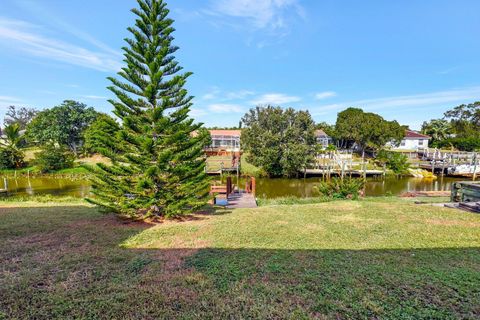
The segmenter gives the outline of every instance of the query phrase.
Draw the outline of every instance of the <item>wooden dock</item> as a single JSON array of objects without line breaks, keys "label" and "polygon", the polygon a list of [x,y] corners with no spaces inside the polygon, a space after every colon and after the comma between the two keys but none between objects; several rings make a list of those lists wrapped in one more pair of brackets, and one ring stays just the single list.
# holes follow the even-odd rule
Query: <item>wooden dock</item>
[{"label": "wooden dock", "polygon": [[247,193],[243,192],[241,193],[233,193],[228,196],[228,203],[227,208],[229,209],[250,208],[256,208],[257,206],[256,200],[254,195],[251,193]]},{"label": "wooden dock", "polygon": [[[365,175],[368,176],[379,176],[384,174],[384,171],[378,170],[344,170],[342,175],[349,176],[356,176],[356,177]],[[306,169],[304,173],[308,176],[329,175],[336,175],[341,176],[342,174],[342,170],[338,170],[316,169]]]},{"label": "wooden dock", "polygon": [[461,202],[459,203],[468,202],[480,202],[480,182],[472,182],[466,181],[464,182],[456,182],[452,184],[451,201],[454,202]]},{"label": "wooden dock", "polygon": [[246,182],[245,186],[245,190],[238,189],[238,186],[234,186],[232,182],[232,177],[227,177],[227,185],[212,185],[211,187],[210,194],[214,196],[214,204],[221,206],[223,206],[228,209],[249,208],[256,208],[257,204],[255,196],[256,188],[256,179],[253,177],[249,177]]}]

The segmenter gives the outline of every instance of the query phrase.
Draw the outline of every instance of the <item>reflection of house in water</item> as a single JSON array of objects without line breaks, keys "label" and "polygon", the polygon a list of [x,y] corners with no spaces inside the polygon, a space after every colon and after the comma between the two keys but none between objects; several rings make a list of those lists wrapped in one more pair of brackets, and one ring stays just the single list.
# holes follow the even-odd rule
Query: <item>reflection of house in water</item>
[{"label": "reflection of house in water", "polygon": [[327,148],[332,142],[333,141],[331,137],[326,134],[323,130],[320,129],[315,131],[315,135],[317,143],[318,144],[322,146],[323,148]]},{"label": "reflection of house in water", "polygon": [[209,130],[211,136],[212,142],[211,146],[209,147],[209,151],[216,152],[240,152],[240,142],[241,130]]}]

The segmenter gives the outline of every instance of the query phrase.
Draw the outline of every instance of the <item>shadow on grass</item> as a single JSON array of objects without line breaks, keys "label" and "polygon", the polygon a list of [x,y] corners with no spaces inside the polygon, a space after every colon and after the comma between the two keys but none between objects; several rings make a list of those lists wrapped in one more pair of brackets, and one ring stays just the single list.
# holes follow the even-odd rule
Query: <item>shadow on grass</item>
[{"label": "shadow on grass", "polygon": [[125,249],[118,246],[131,237],[151,227],[151,225],[120,220],[113,216],[100,215],[97,209],[81,206],[65,207],[9,208],[0,210],[0,318],[185,318],[410,318],[479,318],[480,311],[480,248],[453,248],[358,250],[301,250],[241,248],[159,249]]}]

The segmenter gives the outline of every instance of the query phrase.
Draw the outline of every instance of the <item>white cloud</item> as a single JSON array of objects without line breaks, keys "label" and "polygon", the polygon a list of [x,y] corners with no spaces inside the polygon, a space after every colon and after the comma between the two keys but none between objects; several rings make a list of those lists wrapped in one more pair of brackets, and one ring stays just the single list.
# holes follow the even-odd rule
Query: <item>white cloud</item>
[{"label": "white cloud", "polygon": [[302,101],[301,100],[301,98],[296,96],[290,96],[285,94],[277,93],[271,93],[269,94],[265,94],[251,101],[252,104],[259,105],[279,105]]},{"label": "white cloud", "polygon": [[216,113],[239,113],[243,112],[243,108],[241,106],[233,104],[213,104],[208,106],[209,111]]},{"label": "white cloud", "polygon": [[335,97],[336,96],[337,96],[336,92],[330,91],[324,91],[326,92],[322,92],[315,94],[315,99],[317,100],[321,100]]},{"label": "white cloud", "polygon": [[121,64],[117,56],[113,54],[108,50],[93,51],[82,47],[44,36],[39,32],[41,28],[23,21],[15,20],[9,20],[0,18],[0,44],[6,47],[10,50],[18,50],[32,55],[46,58],[57,61],[101,71],[117,71],[121,68]]},{"label": "white cloud", "polygon": [[205,110],[197,108],[192,108],[190,111],[190,116],[195,117],[201,117],[207,114],[207,112]]},{"label": "white cloud", "polygon": [[229,91],[226,92],[217,87],[212,87],[210,91],[202,96],[201,97],[202,100],[215,100],[225,102],[225,101],[240,100],[246,99],[246,98],[255,94],[253,91],[247,90]]},{"label": "white cloud", "polygon": [[254,28],[259,29],[268,28],[274,30],[282,29],[287,27],[287,14],[292,14],[293,12],[296,16],[305,17],[305,12],[298,0],[212,0],[212,13],[218,15],[225,15],[239,18],[243,18],[250,22]]},{"label": "white cloud", "polygon": [[253,91],[245,90],[240,90],[238,91],[228,92],[225,94],[225,98],[228,100],[241,100],[246,98],[255,94]]},{"label": "white cloud", "polygon": [[0,108],[3,108],[8,107],[8,106],[17,104],[21,102],[21,100],[15,97],[7,96],[0,96]]},{"label": "white cloud", "polygon": [[46,6],[38,3],[38,1],[25,0],[13,3],[18,6],[21,11],[27,11],[37,18],[42,19],[43,23],[53,26],[54,28],[63,32],[68,33],[74,36],[79,39],[84,41],[100,49],[105,52],[110,54],[115,55],[121,59],[122,57],[122,52],[111,48],[107,45],[101,41],[95,38],[89,34],[79,29],[75,26],[65,21],[58,16],[53,14],[51,10],[48,10]]},{"label": "white cloud", "polygon": [[106,100],[109,98],[105,96],[91,95],[82,95],[84,96],[80,96],[85,99],[96,100]]},{"label": "white cloud", "polygon": [[321,106],[316,109],[316,115],[319,115],[327,113],[327,111],[340,110],[350,107],[359,107],[365,110],[370,111],[382,110],[394,108],[399,108],[414,107],[419,108],[440,105],[462,103],[472,101],[478,101],[480,98],[480,87],[467,87],[469,88],[456,89],[411,95],[387,97],[382,98],[368,99]]}]

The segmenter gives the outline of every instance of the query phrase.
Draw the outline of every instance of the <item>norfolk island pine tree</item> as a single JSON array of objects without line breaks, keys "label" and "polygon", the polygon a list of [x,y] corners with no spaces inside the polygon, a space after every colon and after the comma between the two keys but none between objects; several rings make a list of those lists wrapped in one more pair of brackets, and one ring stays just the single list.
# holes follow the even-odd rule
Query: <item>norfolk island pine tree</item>
[{"label": "norfolk island pine tree", "polygon": [[119,118],[121,124],[107,123],[112,128],[97,133],[98,140],[104,145],[96,149],[112,161],[111,165],[99,163],[88,169],[93,173],[92,184],[92,192],[95,196],[87,200],[119,213],[139,217],[165,216],[172,217],[196,211],[208,202],[209,180],[205,170],[204,147],[210,143],[210,136],[201,123],[196,123],[188,116],[193,99],[184,87],[190,72],[181,73],[181,68],[173,55],[179,48],[173,45],[173,20],[168,18],[169,11],[164,0],[138,0],[139,7],[131,10],[136,16],[135,26],[127,28],[133,37],[125,39],[127,46],[123,48],[125,65],[118,74],[120,79],[109,77],[112,85],[108,88],[117,98],[109,101],[114,107],[113,113]]}]

